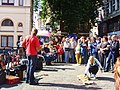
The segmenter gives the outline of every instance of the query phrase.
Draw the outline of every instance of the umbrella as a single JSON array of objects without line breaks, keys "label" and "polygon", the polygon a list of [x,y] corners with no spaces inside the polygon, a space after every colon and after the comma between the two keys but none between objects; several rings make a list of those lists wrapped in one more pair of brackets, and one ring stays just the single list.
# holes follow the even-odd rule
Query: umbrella
[{"label": "umbrella", "polygon": [[46,36],[51,37],[53,35],[51,33],[45,30],[38,30],[38,31],[37,35],[40,36]]}]

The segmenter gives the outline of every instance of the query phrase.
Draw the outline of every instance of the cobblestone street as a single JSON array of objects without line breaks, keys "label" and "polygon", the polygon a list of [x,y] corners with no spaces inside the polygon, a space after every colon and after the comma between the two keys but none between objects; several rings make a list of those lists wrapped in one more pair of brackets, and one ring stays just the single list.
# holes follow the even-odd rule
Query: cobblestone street
[{"label": "cobblestone street", "polygon": [[97,73],[97,79],[93,81],[97,84],[95,85],[87,85],[81,84],[83,83],[79,80],[78,79],[77,75],[84,74],[85,67],[84,65],[78,66],[77,66],[74,64],[55,63],[53,66],[44,66],[43,70],[41,71],[36,72],[35,75],[38,80],[39,78],[39,85],[30,85],[25,83],[25,81],[22,82],[16,85],[4,85],[0,86],[1,88],[0,90],[100,90],[98,89],[105,90],[115,90],[115,85],[113,75],[114,74],[110,72],[106,73],[103,72],[102,74],[100,71]]}]

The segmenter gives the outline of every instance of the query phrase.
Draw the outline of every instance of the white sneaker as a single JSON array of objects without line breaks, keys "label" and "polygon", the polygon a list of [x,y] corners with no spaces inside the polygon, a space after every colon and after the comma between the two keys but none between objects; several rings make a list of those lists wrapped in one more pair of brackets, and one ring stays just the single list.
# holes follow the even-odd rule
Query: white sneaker
[{"label": "white sneaker", "polygon": [[90,78],[93,78],[94,76],[94,74],[90,74]]},{"label": "white sneaker", "polygon": [[95,80],[96,79],[96,75],[94,75],[93,79]]}]

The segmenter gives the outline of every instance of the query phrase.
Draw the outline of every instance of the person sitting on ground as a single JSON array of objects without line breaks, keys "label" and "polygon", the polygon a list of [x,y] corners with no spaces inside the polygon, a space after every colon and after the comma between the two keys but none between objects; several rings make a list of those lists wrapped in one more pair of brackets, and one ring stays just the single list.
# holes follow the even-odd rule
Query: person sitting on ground
[{"label": "person sitting on ground", "polygon": [[120,90],[120,55],[117,59],[116,63],[114,67],[114,78],[116,83],[115,84],[116,90]]},{"label": "person sitting on ground", "polygon": [[44,56],[46,63],[46,65],[53,65],[51,63],[52,59],[51,61],[52,57],[51,59],[51,54],[49,46],[49,43],[46,43],[44,46],[43,50],[42,51],[42,55]]},{"label": "person sitting on ground", "polygon": [[98,71],[98,65],[102,71],[102,67],[100,63],[94,56],[90,56],[88,60],[88,61],[85,71],[85,76],[87,76],[89,71],[90,75],[90,77],[94,79],[96,79],[96,75]]}]

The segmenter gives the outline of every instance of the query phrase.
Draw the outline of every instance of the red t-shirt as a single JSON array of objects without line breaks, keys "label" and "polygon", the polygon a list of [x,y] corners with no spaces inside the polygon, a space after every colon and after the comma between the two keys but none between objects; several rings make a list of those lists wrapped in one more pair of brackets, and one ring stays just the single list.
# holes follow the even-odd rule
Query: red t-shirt
[{"label": "red t-shirt", "polygon": [[33,36],[30,35],[26,36],[22,43],[22,46],[25,46],[26,50],[26,54],[31,55],[37,55],[37,51],[36,48],[40,46],[39,39],[35,36],[31,37]]}]

